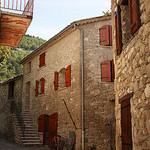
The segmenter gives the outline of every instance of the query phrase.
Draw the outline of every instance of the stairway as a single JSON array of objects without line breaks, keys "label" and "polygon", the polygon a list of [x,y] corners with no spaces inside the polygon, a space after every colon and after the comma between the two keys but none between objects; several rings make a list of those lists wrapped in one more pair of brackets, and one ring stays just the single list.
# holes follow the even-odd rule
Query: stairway
[{"label": "stairway", "polygon": [[25,146],[33,147],[37,146],[39,146],[37,147],[42,146],[42,144],[35,128],[31,119],[30,114],[29,116],[29,111],[24,111],[24,113],[23,111],[19,117],[14,114],[12,114],[13,119],[18,132],[19,132],[19,134],[22,144]]}]

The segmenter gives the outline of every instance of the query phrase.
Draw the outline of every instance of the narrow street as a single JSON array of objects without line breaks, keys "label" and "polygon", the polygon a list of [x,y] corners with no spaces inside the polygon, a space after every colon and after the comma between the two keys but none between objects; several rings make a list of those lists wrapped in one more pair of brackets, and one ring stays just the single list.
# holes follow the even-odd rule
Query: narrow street
[{"label": "narrow street", "polygon": [[34,147],[35,148],[29,147],[22,147],[18,145],[14,144],[16,143],[11,143],[3,138],[0,137],[0,150],[49,150],[49,148],[41,147],[36,147],[38,148]]}]

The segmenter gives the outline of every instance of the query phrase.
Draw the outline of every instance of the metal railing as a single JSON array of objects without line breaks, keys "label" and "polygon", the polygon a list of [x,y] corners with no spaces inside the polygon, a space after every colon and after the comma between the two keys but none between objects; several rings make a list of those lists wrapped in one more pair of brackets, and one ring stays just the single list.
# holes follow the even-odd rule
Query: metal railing
[{"label": "metal railing", "polygon": [[33,16],[34,1],[35,0],[1,0],[1,7],[3,11],[3,9],[6,10],[4,9],[9,10],[14,12],[18,11],[16,12],[20,12],[23,14],[21,15]]}]

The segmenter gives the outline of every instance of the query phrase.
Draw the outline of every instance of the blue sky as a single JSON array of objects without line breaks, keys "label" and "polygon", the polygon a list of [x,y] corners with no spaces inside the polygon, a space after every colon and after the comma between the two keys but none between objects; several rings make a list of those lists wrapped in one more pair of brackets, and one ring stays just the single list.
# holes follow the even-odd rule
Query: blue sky
[{"label": "blue sky", "polygon": [[110,10],[111,0],[34,0],[35,2],[34,10],[34,14],[32,22],[29,28],[28,29],[27,34],[37,36],[46,40],[50,39],[50,38],[56,34],[65,27],[72,22],[78,20],[93,17],[99,16],[103,15],[102,11],[105,11]]}]

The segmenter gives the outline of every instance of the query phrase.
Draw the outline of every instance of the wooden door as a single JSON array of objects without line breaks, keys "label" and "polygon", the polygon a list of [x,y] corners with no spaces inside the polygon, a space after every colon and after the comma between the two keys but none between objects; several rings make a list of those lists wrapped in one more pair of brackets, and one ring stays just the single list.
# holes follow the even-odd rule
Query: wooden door
[{"label": "wooden door", "polygon": [[49,145],[51,148],[52,142],[55,136],[57,136],[57,127],[58,115],[59,114],[55,113],[50,116],[49,117]]},{"label": "wooden door", "polygon": [[131,119],[130,104],[130,99],[127,99],[121,102],[121,123],[122,139],[122,150],[132,150],[132,139],[131,124]]}]

